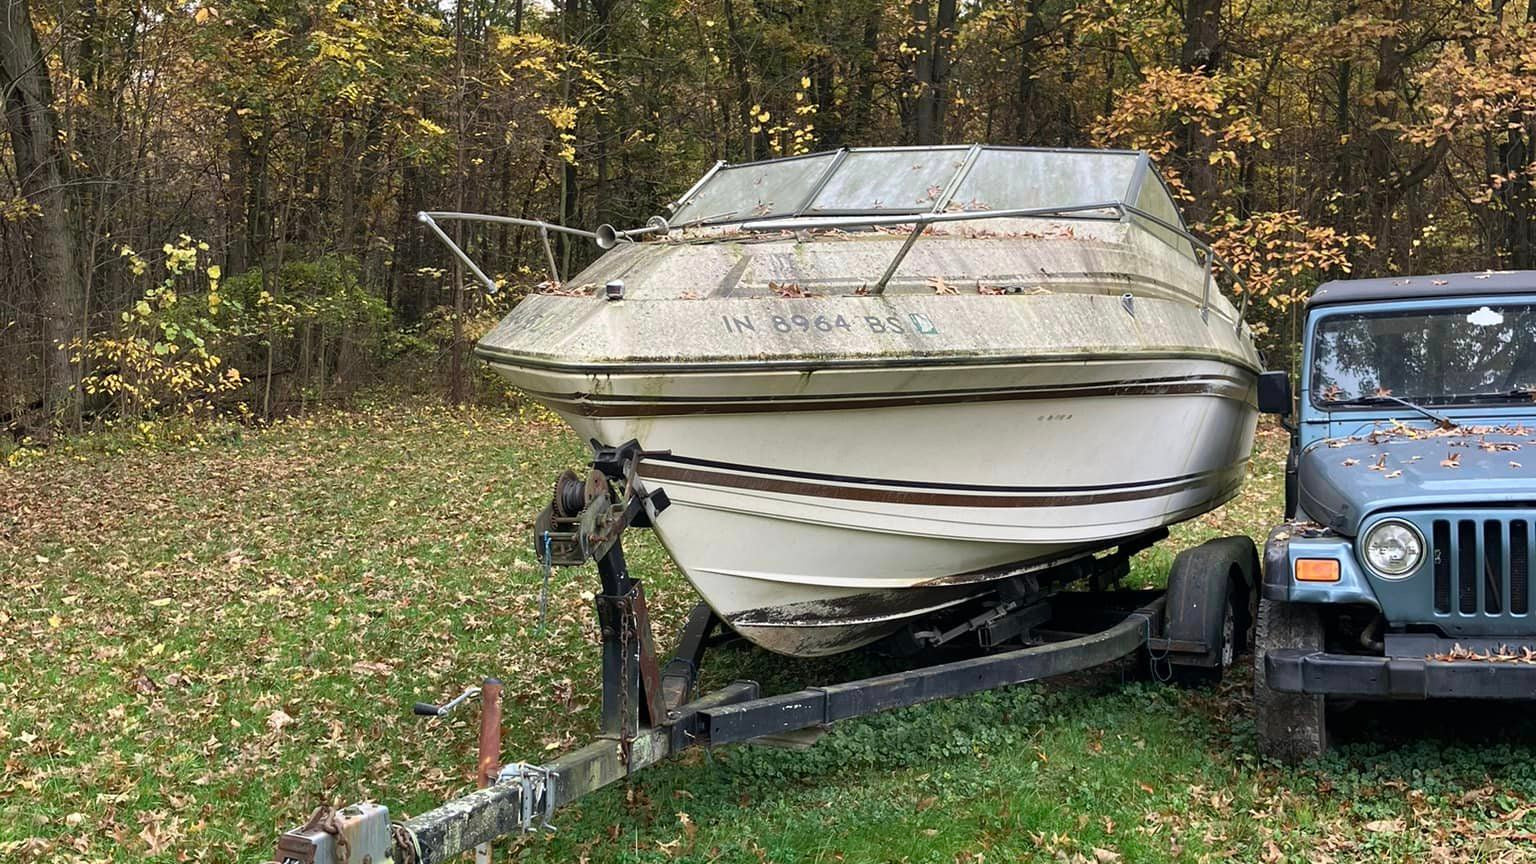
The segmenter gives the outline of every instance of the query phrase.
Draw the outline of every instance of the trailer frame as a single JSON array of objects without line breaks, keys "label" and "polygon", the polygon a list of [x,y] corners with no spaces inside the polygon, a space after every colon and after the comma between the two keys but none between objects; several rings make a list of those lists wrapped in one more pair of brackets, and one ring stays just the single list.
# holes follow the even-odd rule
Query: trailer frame
[{"label": "trailer frame", "polygon": [[[536,524],[547,566],[572,566],[595,559],[602,591],[595,598],[602,650],[601,732],[593,742],[542,764],[516,762],[503,765],[494,783],[402,822],[390,823],[387,807],[367,802],[334,811],[322,808],[302,827],[284,833],[277,842],[277,864],[436,864],[507,835],[549,828],[557,809],[684,750],[774,739],[889,710],[1090,669],[1144,650],[1149,662],[1203,667],[1220,649],[1209,642],[1208,610],[1167,610],[1169,593],[1159,589],[1060,591],[974,619],[978,653],[912,669],[766,696],[755,681],[737,680],[702,695],[695,694],[706,649],[731,635],[708,605],[697,604],[681,630],[677,649],[664,666],[658,661],[643,583],[629,573],[621,543],[625,529],[645,526],[669,504],[663,489],[646,491],[635,477],[635,467],[647,454],[633,441],[619,447],[595,446],[591,474],[583,479],[568,471],[557,484],[554,500]],[[1060,566],[1073,568],[1072,581],[1088,576],[1096,587],[1113,583],[1125,574],[1130,556],[1167,535],[1163,530],[1129,540],[1099,556],[1078,556]],[[1250,567],[1234,537],[1199,546],[1227,543],[1195,563],[1206,570],[1238,573],[1251,590],[1256,558],[1246,538]],[[996,651],[998,643],[1015,638],[1024,646]]]}]

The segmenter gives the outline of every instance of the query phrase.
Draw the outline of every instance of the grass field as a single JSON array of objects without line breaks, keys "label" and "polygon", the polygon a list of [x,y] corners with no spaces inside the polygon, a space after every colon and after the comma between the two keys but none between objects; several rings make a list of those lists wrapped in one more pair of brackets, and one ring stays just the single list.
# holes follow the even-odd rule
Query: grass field
[{"label": "grass field", "polygon": [[[398,815],[419,812],[471,786],[475,712],[425,722],[408,714],[411,701],[443,698],[491,673],[507,682],[507,757],[540,760],[595,732],[597,656],[588,571],[556,573],[547,629],[538,633],[538,574],[527,533],[558,469],[580,463],[583,449],[548,417],[410,406],[311,416],[259,431],[227,429],[173,444],[116,438],[58,449],[0,474],[0,861],[265,861],[278,829],[300,822],[317,803],[381,799]],[[1122,682],[1119,668],[896,712],[839,726],[806,753],[731,747],[661,766],[560,813],[558,833],[505,842],[499,855],[532,861],[962,862],[1005,861],[1536,861],[1536,739],[1523,707],[1456,706],[1358,707],[1338,720],[1344,744],[1324,762],[1291,770],[1255,758],[1245,670],[1215,692]],[[1221,511],[1187,525],[1137,564],[1136,578],[1152,582],[1180,546],[1222,533],[1261,533],[1277,513],[1281,438],[1266,431],[1245,494]],[[652,542],[631,543],[633,568],[647,583],[660,634],[671,634],[694,601],[684,581]],[[847,676],[863,659],[796,663],[743,651],[723,656],[724,674],[756,676],[778,690]]]}]

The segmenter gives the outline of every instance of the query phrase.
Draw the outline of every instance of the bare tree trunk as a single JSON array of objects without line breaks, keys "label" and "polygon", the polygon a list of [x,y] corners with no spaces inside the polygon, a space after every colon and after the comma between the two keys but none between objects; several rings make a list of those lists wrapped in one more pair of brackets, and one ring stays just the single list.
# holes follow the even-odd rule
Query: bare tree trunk
[{"label": "bare tree trunk", "polygon": [[1365,155],[1366,194],[1370,203],[1370,230],[1376,241],[1376,247],[1368,256],[1366,269],[1376,274],[1407,267],[1411,251],[1411,225],[1397,220],[1394,216],[1407,191],[1419,185],[1432,174],[1443,159],[1449,145],[1449,137],[1442,138],[1412,166],[1399,165],[1394,130],[1400,114],[1401,89],[1410,55],[1403,42],[1402,25],[1413,19],[1411,0],[1399,0],[1393,21],[1399,26],[1378,40],[1378,63],[1370,99],[1372,119]]},{"label": "bare tree trunk", "polygon": [[1036,88],[1036,66],[1032,59],[1035,43],[1044,29],[1043,12],[1044,0],[1029,0],[1025,10],[1026,20],[1021,34],[1019,54],[1019,68],[1014,100],[1015,122],[1015,141],[1021,145],[1041,140],[1034,114],[1034,105]]},{"label": "bare tree trunk", "polygon": [[68,409],[79,395],[67,343],[75,335],[83,288],[68,161],[59,139],[48,68],[31,19],[27,0],[11,0],[0,28],[0,84],[6,93],[5,110],[17,175],[23,196],[38,209],[37,235],[32,246],[40,281],[46,405],[56,415]]},{"label": "bare tree trunk", "polygon": [[913,63],[913,77],[915,92],[915,107],[913,119],[912,142],[918,145],[932,144],[935,140],[933,121],[934,84],[933,77],[933,43],[929,0],[912,0],[909,6],[912,20],[909,45],[915,52]]},{"label": "bare tree trunk", "polygon": [[1342,224],[1349,225],[1352,221],[1354,183],[1350,144],[1342,143],[1352,139],[1351,111],[1353,64],[1346,58],[1335,65],[1335,78],[1336,101],[1334,121],[1334,131],[1337,141],[1342,142],[1336,147],[1334,165],[1334,188],[1346,193],[1340,203],[1341,209],[1340,217]]},{"label": "bare tree trunk", "polygon": [[931,105],[932,116],[930,123],[932,138],[929,144],[941,144],[947,139],[945,122],[950,99],[950,86],[951,50],[953,45],[957,15],[957,0],[939,0],[932,56],[932,83],[933,99]]},{"label": "bare tree trunk", "polygon": [[[464,54],[464,0],[458,0],[455,6],[455,37],[458,78],[456,103],[455,209],[463,212],[465,199],[465,139],[467,134],[465,110],[466,92],[466,74]],[[464,269],[462,263],[455,256],[454,263],[452,342],[450,365],[450,403],[459,406],[464,401],[463,358]],[[455,242],[460,248],[464,248],[462,221],[454,221]]]},{"label": "bare tree trunk", "polygon": [[882,11],[881,5],[873,4],[864,20],[862,50],[855,65],[857,80],[851,90],[853,95],[845,137],[854,144],[864,144],[873,143],[866,140],[874,112],[874,94],[878,75],[877,68],[879,40]]},{"label": "bare tree trunk", "polygon": [[[1527,269],[1536,264],[1536,195],[1531,187],[1536,178],[1532,176],[1533,154],[1530,145],[1534,125],[1524,112],[1517,110],[1510,113],[1504,137],[1497,145],[1491,173],[1498,173],[1506,178],[1497,194],[1501,206],[1497,209],[1496,218],[1501,225],[1496,234],[1496,242],[1507,266],[1512,269]],[[1526,24],[1536,23],[1536,0],[1529,0],[1526,11]],[[1503,4],[1499,3],[1495,6],[1497,16],[1502,16]]]},{"label": "bare tree trunk", "polygon": [[248,266],[248,251],[246,221],[246,198],[248,182],[248,142],[239,110],[233,103],[226,112],[226,142],[229,177],[225,190],[225,252],[228,271],[232,274],[243,272]]},{"label": "bare tree trunk", "polygon": [[[751,84],[745,52],[740,20],[733,0],[724,0],[723,8],[726,21],[729,46],[729,64],[735,84],[741,151],[738,158],[742,161],[750,161],[757,158],[757,152],[767,150],[767,137],[753,115],[752,106]],[[753,133],[753,127],[758,127],[760,131]]]},{"label": "bare tree trunk", "polygon": [[914,143],[925,146],[941,144],[944,138],[944,118],[949,100],[948,85],[950,62],[949,55],[953,40],[957,9],[956,0],[938,0],[937,17],[930,21],[929,0],[914,0],[910,3],[913,37],[917,41],[914,68],[915,85],[917,89],[915,117]]},{"label": "bare tree trunk", "polygon": [[[619,91],[614,91],[609,100],[608,110],[595,112],[593,119],[596,172],[597,176],[593,197],[591,220],[594,224],[615,221],[618,215],[611,198],[609,138],[616,134],[614,130],[623,128],[622,111],[622,96]],[[593,52],[599,62],[610,61],[609,39],[612,30],[611,15],[618,0],[592,0],[591,6],[595,20],[593,36],[591,41]]]},{"label": "bare tree trunk", "polygon": [[[1187,73],[1199,73],[1209,77],[1217,74],[1224,62],[1220,31],[1222,0],[1186,0],[1184,12],[1185,40],[1181,54],[1181,69]],[[1210,218],[1217,189],[1215,171],[1208,157],[1214,146],[1212,134],[1197,121],[1183,123],[1179,129],[1180,150],[1185,162],[1184,180],[1192,202],[1186,207],[1192,221],[1203,222]]]}]

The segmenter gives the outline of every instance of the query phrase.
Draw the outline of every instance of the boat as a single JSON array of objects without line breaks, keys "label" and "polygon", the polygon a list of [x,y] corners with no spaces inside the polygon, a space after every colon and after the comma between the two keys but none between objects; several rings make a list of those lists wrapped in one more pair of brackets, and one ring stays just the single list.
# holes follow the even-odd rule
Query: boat
[{"label": "boat", "polygon": [[509,218],[433,212],[421,217],[481,280],[493,284],[436,224],[456,217],[537,225],[546,242],[549,230],[581,234],[608,250],[571,279],[553,277],[479,340],[474,352],[529,397],[557,413],[582,439],[611,446],[634,439],[650,454],[637,469],[646,488],[663,488],[672,504],[653,521],[656,534],[703,600],[738,634],[765,648],[794,657],[836,654],[990,604],[1073,559],[1101,553],[1207,512],[1233,497],[1243,482],[1253,443],[1259,358],[1241,311],[1218,285],[1224,263],[1189,231],[1146,152],[977,146],[857,148],[713,168],[646,227],[587,231]]}]

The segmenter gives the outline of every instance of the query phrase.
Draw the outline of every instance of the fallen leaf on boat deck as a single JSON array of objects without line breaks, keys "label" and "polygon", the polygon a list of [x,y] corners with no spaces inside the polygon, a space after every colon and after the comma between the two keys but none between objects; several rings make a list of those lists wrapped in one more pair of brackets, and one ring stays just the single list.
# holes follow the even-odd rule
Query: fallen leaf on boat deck
[{"label": "fallen leaf on boat deck", "polygon": [[1400,470],[1395,470],[1385,475],[1386,479],[1394,479],[1402,476],[1403,472]]},{"label": "fallen leaf on boat deck", "polygon": [[1461,454],[1457,453],[1451,453],[1448,457],[1440,463],[1441,467],[1450,468],[1458,468]]},{"label": "fallen leaf on boat deck", "polygon": [[1358,464],[1359,460],[1355,458],[1345,458],[1342,463],[1343,467],[1351,467]]},{"label": "fallen leaf on boat deck", "polygon": [[942,277],[930,277],[927,281],[927,285],[932,289],[936,295],[952,295],[959,294],[957,290],[946,282]]},{"label": "fallen leaf on boat deck", "polygon": [[768,288],[779,296],[786,298],[803,298],[810,295],[801,286],[795,283],[782,283],[770,280],[768,283]]}]

